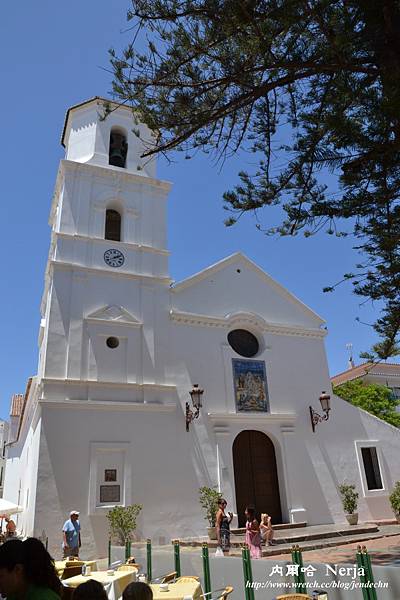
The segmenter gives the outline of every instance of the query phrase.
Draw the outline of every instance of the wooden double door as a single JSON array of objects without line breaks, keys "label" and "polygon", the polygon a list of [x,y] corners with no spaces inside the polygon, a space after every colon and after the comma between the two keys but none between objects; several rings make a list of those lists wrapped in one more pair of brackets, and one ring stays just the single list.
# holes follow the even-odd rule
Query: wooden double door
[{"label": "wooden double door", "polygon": [[260,431],[250,430],[244,430],[236,437],[233,444],[233,457],[236,499],[239,527],[243,527],[246,521],[244,512],[247,505],[255,505],[258,520],[261,513],[265,512],[271,515],[273,524],[282,523],[282,518],[275,452],[274,445],[268,436]]}]

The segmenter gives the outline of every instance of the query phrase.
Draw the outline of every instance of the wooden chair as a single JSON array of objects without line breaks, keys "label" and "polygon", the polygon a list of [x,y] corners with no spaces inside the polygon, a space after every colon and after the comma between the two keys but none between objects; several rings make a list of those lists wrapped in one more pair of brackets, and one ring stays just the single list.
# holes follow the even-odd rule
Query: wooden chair
[{"label": "wooden chair", "polygon": [[166,583],[174,581],[176,581],[176,577],[177,573],[178,572],[174,571],[158,577],[151,580],[151,583],[162,584],[162,583]]},{"label": "wooden chair", "polygon": [[78,560],[79,559],[71,561],[70,560],[66,561],[65,568],[72,567],[78,567],[78,566],[82,567],[84,563],[84,561]]},{"label": "wooden chair", "polygon": [[161,583],[165,583],[174,582],[176,581],[177,572],[175,571],[164,576],[161,582]]},{"label": "wooden chair", "polygon": [[76,566],[71,566],[65,567],[60,580],[64,580],[81,574],[82,572],[82,567],[83,566],[80,565]]},{"label": "wooden chair", "polygon": [[177,584],[178,583],[181,582],[185,583],[194,581],[199,582],[200,582],[200,578],[196,576],[181,576],[176,579]]},{"label": "wooden chair", "polygon": [[131,571],[131,572],[135,571],[139,571],[141,567],[141,565],[137,564],[122,564],[124,565],[120,565],[117,569],[117,571]]},{"label": "wooden chair", "polygon": [[276,597],[276,600],[312,600],[312,599],[308,594],[294,593],[292,594],[287,594],[281,595]]},{"label": "wooden chair", "polygon": [[232,593],[234,589],[232,586],[226,586],[225,590],[223,591],[221,595],[218,599],[219,600],[226,600],[227,596]]},{"label": "wooden chair", "polygon": [[206,599],[204,600],[226,600],[229,594],[233,592],[234,588],[231,586],[226,586],[226,587],[202,594],[201,597]]}]

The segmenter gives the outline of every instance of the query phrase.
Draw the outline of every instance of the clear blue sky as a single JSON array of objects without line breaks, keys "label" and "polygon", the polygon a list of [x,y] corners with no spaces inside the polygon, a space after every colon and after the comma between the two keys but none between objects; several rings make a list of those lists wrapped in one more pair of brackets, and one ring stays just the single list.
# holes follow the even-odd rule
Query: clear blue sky
[{"label": "clear blue sky", "polygon": [[[96,95],[106,96],[111,89],[107,50],[111,46],[122,47],[128,40],[125,17],[128,0],[71,0],[64,2],[42,0],[38,2],[6,3],[3,8],[0,29],[0,54],[2,79],[1,112],[2,219],[1,288],[2,343],[0,347],[1,382],[0,417],[7,417],[11,393],[24,392],[27,377],[36,372],[37,356],[37,336],[40,318],[39,308],[50,235],[48,216],[58,164],[63,155],[60,139],[65,112],[69,106]],[[202,155],[188,162],[181,158],[174,164],[159,163],[159,176],[175,183],[169,201],[169,247],[172,253],[170,264],[171,276],[178,281],[238,250],[243,252],[326,320],[329,332],[326,343],[331,374],[346,369],[346,342],[353,342],[355,355],[368,348],[373,340],[371,328],[354,322],[357,315],[369,323],[377,317],[372,306],[359,307],[359,300],[352,296],[350,287],[343,287],[333,294],[322,294],[322,288],[341,279],[342,274],[352,269],[356,256],[351,247],[351,240],[337,240],[322,234],[313,239],[274,239],[266,237],[255,229],[253,217],[248,216],[237,226],[226,229],[222,223],[227,214],[222,208],[222,192],[232,186],[246,156],[226,164],[221,172]]]}]

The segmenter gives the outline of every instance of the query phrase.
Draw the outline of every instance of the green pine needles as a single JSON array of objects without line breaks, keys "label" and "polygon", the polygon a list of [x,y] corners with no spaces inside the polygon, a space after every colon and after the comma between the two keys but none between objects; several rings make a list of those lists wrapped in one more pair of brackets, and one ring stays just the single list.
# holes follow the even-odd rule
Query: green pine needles
[{"label": "green pine needles", "polygon": [[[363,355],[371,360],[384,359],[399,353],[400,307],[400,3],[392,0],[382,3],[369,0],[192,0],[134,0],[127,16],[132,25],[133,40],[120,56],[111,50],[111,60],[114,76],[113,89],[116,100],[131,105],[136,115],[158,134],[157,142],[145,154],[182,151],[188,159],[199,149],[222,161],[240,149],[250,152],[253,169],[239,172],[239,184],[224,194],[224,206],[230,214],[225,224],[232,225],[246,212],[257,212],[257,227],[269,235],[303,235],[307,237],[322,231],[338,237],[350,235],[361,258],[352,273],[346,273],[343,280],[351,283],[354,293],[364,300],[379,303],[382,312],[373,326],[379,339],[370,352]],[[276,223],[269,222],[275,214],[280,214]],[[267,211],[272,206],[279,206],[281,211]],[[338,283],[324,288],[330,292]]]}]

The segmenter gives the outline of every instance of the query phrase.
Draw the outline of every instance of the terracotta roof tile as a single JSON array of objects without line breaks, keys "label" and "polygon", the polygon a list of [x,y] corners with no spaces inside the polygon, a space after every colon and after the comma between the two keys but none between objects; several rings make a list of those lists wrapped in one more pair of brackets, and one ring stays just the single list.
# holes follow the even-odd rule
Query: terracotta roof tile
[{"label": "terracotta roof tile", "polygon": [[379,375],[400,375],[400,363],[375,363],[367,362],[331,377],[331,381],[334,386],[365,376],[369,373]]},{"label": "terracotta roof tile", "polygon": [[10,417],[20,417],[22,413],[23,409],[24,401],[24,394],[14,394],[12,397],[11,402],[10,413]]}]

